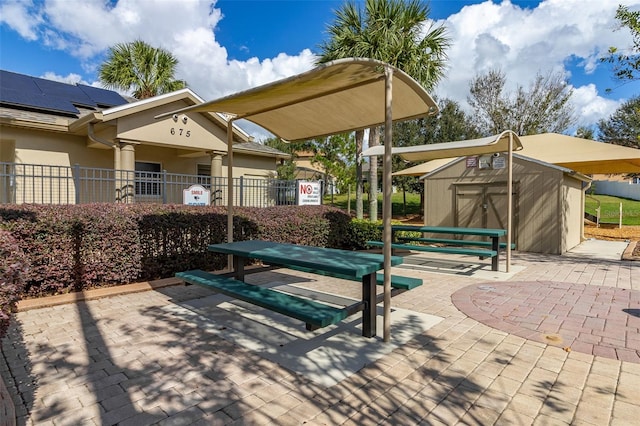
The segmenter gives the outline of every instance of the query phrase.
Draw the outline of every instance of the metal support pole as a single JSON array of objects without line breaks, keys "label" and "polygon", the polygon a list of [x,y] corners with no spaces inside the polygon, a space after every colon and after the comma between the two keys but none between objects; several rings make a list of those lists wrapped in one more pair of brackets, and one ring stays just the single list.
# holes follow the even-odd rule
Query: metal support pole
[{"label": "metal support pole", "polygon": [[391,171],[392,163],[392,91],[393,69],[387,66],[385,68],[385,142],[383,170],[384,174],[383,201],[383,244],[384,267],[384,297],[383,304],[384,308],[383,325],[383,338],[384,342],[390,342],[391,289],[390,279],[391,277],[391,257],[392,253],[391,246],[391,226],[392,206],[391,202],[392,188],[392,175]]},{"label": "metal support pole", "polygon": [[[233,202],[234,198],[233,195],[234,191],[233,184],[233,118],[229,118],[227,126],[227,149],[228,157],[227,162],[228,172],[227,193],[228,197],[227,206],[227,242],[229,243],[233,242]],[[233,256],[229,254],[227,261],[227,266],[229,270],[233,270]]]},{"label": "metal support pole", "polygon": [[513,209],[512,202],[513,182],[512,184],[513,176],[513,133],[509,132],[509,142],[508,159],[509,163],[508,172],[508,179],[507,188],[508,192],[507,221],[507,233],[506,256],[506,273],[510,272],[511,254],[512,232],[512,219]]}]

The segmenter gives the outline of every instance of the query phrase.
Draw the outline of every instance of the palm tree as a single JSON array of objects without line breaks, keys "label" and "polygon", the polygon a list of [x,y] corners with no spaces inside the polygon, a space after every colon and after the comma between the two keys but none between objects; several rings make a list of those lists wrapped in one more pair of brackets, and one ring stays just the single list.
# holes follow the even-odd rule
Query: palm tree
[{"label": "palm tree", "polygon": [[[366,0],[363,10],[354,0],[348,0],[336,13],[336,19],[328,28],[330,39],[320,45],[321,53],[317,62],[322,63],[345,57],[358,57],[378,59],[401,69],[418,81],[426,90],[431,90],[444,75],[446,56],[445,51],[450,43],[444,27],[428,27],[424,33],[423,26],[427,22],[430,9],[428,5],[418,0]],[[377,165],[374,160],[370,166],[370,220],[377,221]],[[378,127],[369,131],[369,146],[379,145],[380,133]],[[360,178],[356,192],[357,214],[362,211],[362,182]],[[361,158],[362,144],[357,143],[357,158]],[[361,134],[356,133],[356,142],[363,139]],[[361,175],[361,165],[359,161],[357,166]]]},{"label": "palm tree", "polygon": [[99,77],[106,87],[112,89],[119,89],[125,91],[133,90],[133,96],[138,99],[146,99],[160,94],[167,93],[186,87],[186,82],[174,78],[178,60],[169,52],[160,48],[155,48],[140,40],[129,43],[120,43],[109,49],[107,60],[99,67]]}]

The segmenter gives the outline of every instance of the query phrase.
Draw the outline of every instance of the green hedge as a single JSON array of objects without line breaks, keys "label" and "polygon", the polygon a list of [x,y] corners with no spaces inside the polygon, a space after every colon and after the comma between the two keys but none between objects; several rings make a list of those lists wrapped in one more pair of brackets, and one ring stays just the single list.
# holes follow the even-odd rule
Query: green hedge
[{"label": "green hedge", "polygon": [[[226,241],[227,216],[225,207],[194,207],[178,205],[149,205],[89,204],[64,206],[33,205],[7,206],[0,208],[0,228],[9,231],[17,247],[25,255],[25,265],[21,271],[21,279],[25,282],[24,294],[31,297],[63,293],[101,286],[109,286],[173,276],[174,272],[190,269],[222,269],[226,264],[226,256],[207,252],[207,245]],[[234,208],[234,240],[260,239],[310,245],[358,250],[362,245],[354,245],[355,236],[362,233],[354,231],[349,216],[340,210],[325,206],[280,206],[267,208]]]}]

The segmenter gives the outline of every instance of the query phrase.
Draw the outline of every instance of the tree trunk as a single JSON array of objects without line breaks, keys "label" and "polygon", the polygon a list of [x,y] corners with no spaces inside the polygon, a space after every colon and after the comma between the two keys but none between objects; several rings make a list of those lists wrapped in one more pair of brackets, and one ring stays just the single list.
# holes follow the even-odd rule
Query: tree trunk
[{"label": "tree trunk", "polygon": [[[369,215],[370,221],[378,221],[378,198],[377,194],[378,184],[378,172],[377,157],[373,157],[371,157],[369,183],[369,191],[370,195],[369,200],[370,205],[369,210]],[[372,147],[380,145],[380,127],[370,128],[369,137],[369,147]]]},{"label": "tree trunk", "polygon": [[356,152],[356,219],[363,219],[363,182],[362,159],[363,144],[364,134],[364,130],[359,130],[355,132]]}]

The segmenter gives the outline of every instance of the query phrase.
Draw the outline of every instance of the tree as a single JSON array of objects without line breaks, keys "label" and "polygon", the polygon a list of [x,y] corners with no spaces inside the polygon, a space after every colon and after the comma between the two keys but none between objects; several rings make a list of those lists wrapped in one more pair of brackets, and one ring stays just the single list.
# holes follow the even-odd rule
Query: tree
[{"label": "tree", "polygon": [[[433,116],[394,124],[394,139],[398,146],[410,146],[475,139],[481,136],[469,115],[465,113],[456,101],[445,98],[437,102],[440,112],[438,116]],[[408,191],[423,194],[424,187],[416,176],[394,176],[393,181],[395,186],[401,188],[404,192]],[[393,158],[393,171],[397,172],[417,165],[420,163],[406,162],[397,156]]]},{"label": "tree", "polygon": [[117,44],[109,50],[106,61],[99,68],[99,78],[107,88],[125,91],[133,90],[133,96],[138,99],[144,99],[181,89],[187,86],[184,81],[175,79],[175,74],[178,61],[172,54],[162,48],[155,48],[140,40],[134,42]]},{"label": "tree", "polygon": [[263,142],[265,145],[291,155],[279,165],[276,167],[277,178],[281,180],[294,180],[295,178],[296,165],[295,161],[296,157],[296,153],[293,149],[292,144],[284,142],[281,138],[272,137],[267,139]]},{"label": "tree", "polygon": [[600,135],[600,139],[604,142],[635,148],[640,148],[640,96],[636,96],[622,104],[612,115],[608,120],[601,120],[598,124]]},{"label": "tree", "polygon": [[[401,69],[413,77],[428,90],[433,88],[438,81],[443,77],[446,57],[445,51],[450,43],[444,27],[430,27],[423,32],[423,25],[427,22],[430,11],[428,5],[416,0],[407,1],[399,0],[366,0],[364,8],[354,1],[347,1],[336,13],[336,20],[327,28],[330,38],[320,46],[321,52],[318,62],[323,63],[344,57],[360,57],[378,59]],[[370,220],[377,221],[377,162],[372,162],[370,169]],[[380,135],[380,128],[374,128],[369,130],[369,146],[379,145]],[[362,203],[361,185],[356,192],[357,213],[358,203]],[[356,133],[356,141],[360,140],[362,134]],[[361,151],[357,151],[357,158],[360,158]],[[358,143],[356,149],[361,149]]]},{"label": "tree", "polygon": [[311,159],[312,164],[320,165],[323,171],[325,182],[329,182],[332,178],[336,178],[338,189],[342,192],[346,192],[349,185],[353,183],[355,171],[355,139],[353,134],[337,134],[328,137],[318,138],[308,142],[309,146],[315,155]]},{"label": "tree", "polygon": [[[619,29],[626,27],[631,31],[633,42],[632,48],[622,49],[615,47],[610,47],[608,51],[609,55],[600,59],[601,62],[612,64],[614,78],[623,84],[640,79],[640,11],[629,11],[628,6],[619,5],[615,16],[620,24]],[[610,92],[611,88],[606,90]]]},{"label": "tree", "polygon": [[355,140],[352,134],[340,134],[327,137],[293,143],[287,143],[278,138],[269,138],[264,141],[264,145],[277,149],[290,155],[289,159],[285,160],[277,169],[278,178],[284,180],[296,180],[296,160],[299,152],[304,151],[314,153],[310,160],[312,164],[321,166],[324,182],[329,182],[332,178],[336,178],[338,189],[342,192],[347,190],[349,185],[353,184],[355,180]]},{"label": "tree", "polygon": [[572,91],[562,73],[549,74],[545,75],[538,74],[527,91],[521,86],[517,87],[515,93],[511,94],[505,91],[506,77],[501,70],[493,70],[485,74],[476,76],[470,83],[470,94],[467,100],[475,112],[477,128],[485,135],[498,134],[506,130],[511,130],[522,136],[550,132],[560,133],[566,130],[575,120],[573,109],[569,101],[572,95]]},{"label": "tree", "polygon": [[575,136],[581,138],[590,140],[594,140],[595,138],[595,132],[593,128],[586,126],[580,126],[576,131],[576,132]]}]

